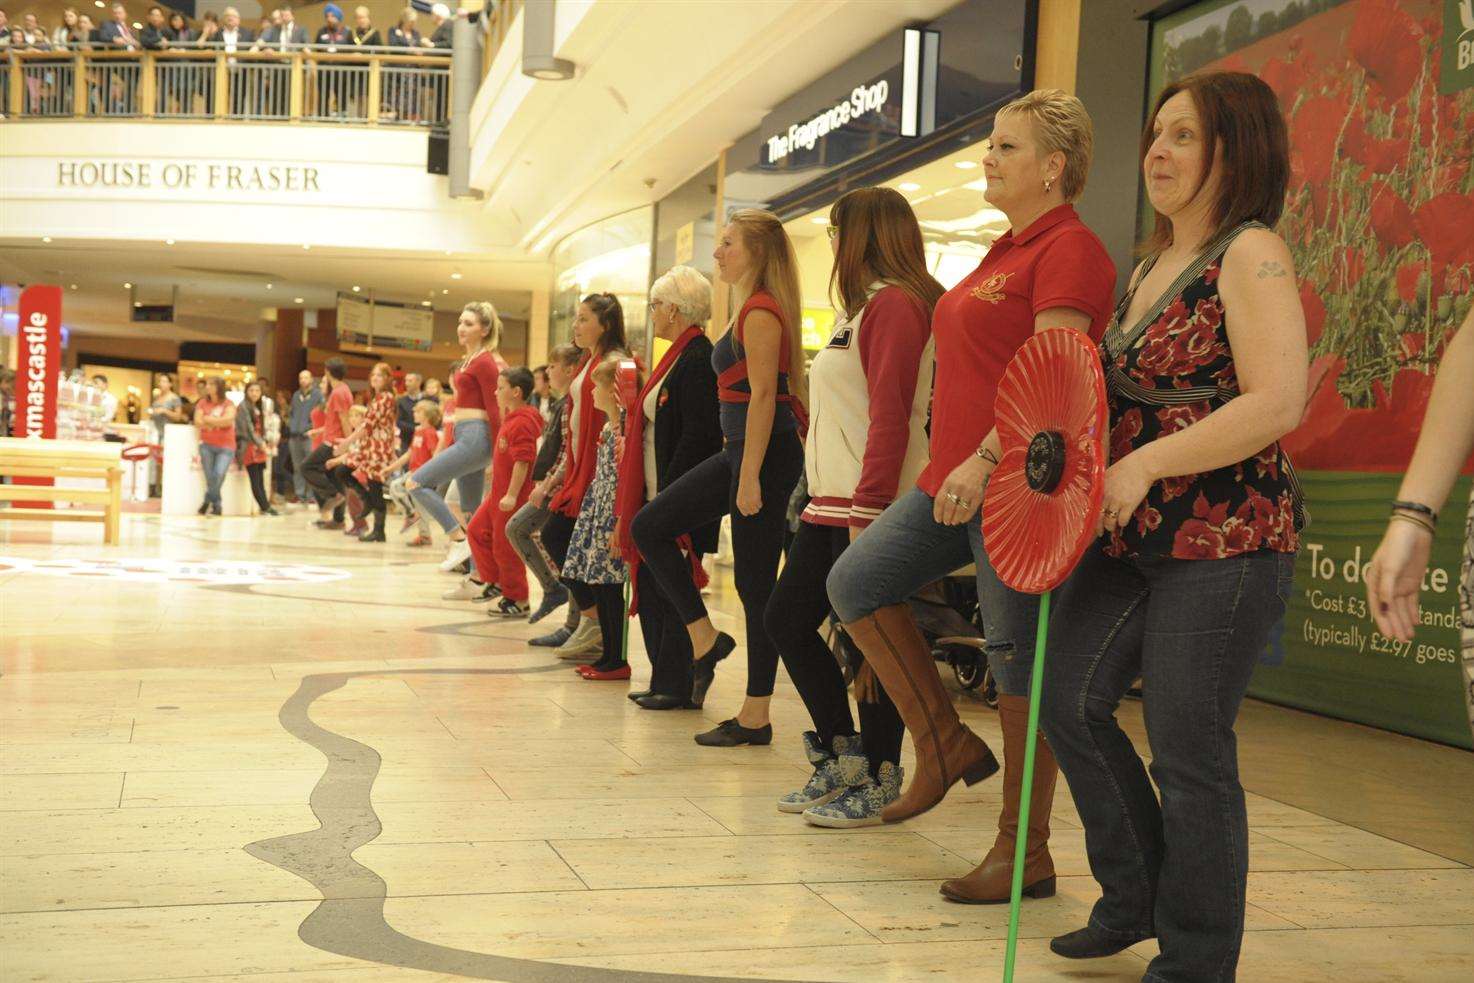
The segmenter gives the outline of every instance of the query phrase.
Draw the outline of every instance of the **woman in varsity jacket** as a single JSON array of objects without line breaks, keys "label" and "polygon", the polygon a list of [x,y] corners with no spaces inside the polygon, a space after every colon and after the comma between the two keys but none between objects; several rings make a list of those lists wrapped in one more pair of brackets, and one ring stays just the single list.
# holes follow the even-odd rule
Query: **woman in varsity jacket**
[{"label": "woman in varsity jacket", "polygon": [[914,483],[929,460],[925,426],[933,374],[932,309],[944,288],[927,273],[919,224],[906,199],[893,189],[880,187],[852,190],[833,205],[828,232],[835,258],[830,281],[831,295],[837,295],[844,316],[810,368],[810,423],[805,449],[805,471],[811,498],[766,611],[765,624],[812,718],[815,729],[802,735],[806,752],[815,770],[805,787],[778,800],[781,812],[802,813],[810,824],[839,828],[879,823],[881,809],[900,795],[903,724],[893,703],[873,675],[862,667],[855,682],[861,732],[854,729],[844,678],[818,630],[830,611],[824,583],[836,559],[901,490]]}]

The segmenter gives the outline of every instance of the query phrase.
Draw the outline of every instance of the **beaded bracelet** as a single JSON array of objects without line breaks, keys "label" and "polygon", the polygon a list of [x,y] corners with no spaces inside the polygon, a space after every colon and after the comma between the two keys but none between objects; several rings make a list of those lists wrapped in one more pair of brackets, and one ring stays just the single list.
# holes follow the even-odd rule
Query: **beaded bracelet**
[{"label": "beaded bracelet", "polygon": [[1431,524],[1436,525],[1439,515],[1430,507],[1420,503],[1408,501],[1393,501],[1390,506],[1393,512],[1397,511],[1416,513],[1426,517]]}]

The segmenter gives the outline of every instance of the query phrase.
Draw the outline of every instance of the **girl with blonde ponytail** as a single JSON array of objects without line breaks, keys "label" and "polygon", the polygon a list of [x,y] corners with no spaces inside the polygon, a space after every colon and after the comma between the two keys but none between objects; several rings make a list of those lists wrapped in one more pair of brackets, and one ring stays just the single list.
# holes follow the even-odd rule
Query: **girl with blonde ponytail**
[{"label": "girl with blonde ponytail", "polygon": [[717,377],[724,448],[671,483],[635,516],[630,529],[645,563],[687,629],[695,656],[691,705],[702,706],[717,664],[735,649],[735,639],[713,627],[677,540],[730,513],[736,587],[744,607],[747,632],[748,679],[746,699],[736,716],[695,739],[706,746],[766,745],[773,739],[768,710],[776,675],[779,653],[763,627],[763,615],[774,584],[782,548],[787,503],[804,465],[799,433],[807,391],[799,319],[799,286],[793,248],[779,219],[769,212],[746,209],[732,213],[713,253],[719,277],[731,286],[740,309],[714,347],[712,362]]}]

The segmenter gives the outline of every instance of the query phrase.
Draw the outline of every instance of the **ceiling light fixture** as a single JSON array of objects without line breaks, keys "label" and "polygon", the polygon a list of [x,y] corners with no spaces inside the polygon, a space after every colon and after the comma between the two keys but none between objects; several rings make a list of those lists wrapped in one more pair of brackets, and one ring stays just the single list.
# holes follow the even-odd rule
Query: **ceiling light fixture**
[{"label": "ceiling light fixture", "polygon": [[298,304],[302,304],[304,302],[304,298],[300,297],[294,297],[294,303]]},{"label": "ceiling light fixture", "polygon": [[912,192],[920,190],[922,186],[918,183],[914,182],[904,182],[898,185],[898,189],[903,192]]},{"label": "ceiling light fixture", "polygon": [[48,244],[52,242],[52,238],[49,236],[43,236],[42,239],[43,243],[48,243]]},{"label": "ceiling light fixture", "polygon": [[422,306],[426,306],[427,307],[432,306],[432,302],[430,300],[426,300],[421,302]]},{"label": "ceiling light fixture", "polygon": [[976,161],[968,160],[962,160],[954,162],[954,166],[959,169],[966,170],[976,169],[979,165]]},{"label": "ceiling light fixture", "polygon": [[72,283],[71,285],[70,283],[70,290],[74,290],[78,289],[78,285],[76,283]]},{"label": "ceiling light fixture", "polygon": [[265,285],[267,290],[269,290],[273,289],[274,284],[270,282],[269,282]]},{"label": "ceiling light fixture", "polygon": [[829,225],[828,216],[815,216],[810,219],[811,223],[818,225]]},{"label": "ceiling light fixture", "polygon": [[176,240],[171,238],[165,240],[166,245],[171,246],[175,244]]},{"label": "ceiling light fixture", "polygon": [[453,280],[461,280],[463,275],[459,272],[452,272],[449,277]]},{"label": "ceiling light fixture", "polygon": [[449,292],[448,289],[442,289],[441,293],[443,294],[441,295],[448,295]]},{"label": "ceiling light fixture", "polygon": [[354,285],[351,290],[356,293],[361,291],[361,287],[358,285]]},{"label": "ceiling light fixture", "polygon": [[130,282],[124,282],[122,286],[126,289],[132,289],[133,284]]}]

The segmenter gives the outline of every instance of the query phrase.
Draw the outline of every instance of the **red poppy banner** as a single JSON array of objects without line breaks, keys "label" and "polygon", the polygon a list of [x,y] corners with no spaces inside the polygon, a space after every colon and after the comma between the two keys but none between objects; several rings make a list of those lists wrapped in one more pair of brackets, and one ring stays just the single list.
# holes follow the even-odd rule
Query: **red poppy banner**
[{"label": "red poppy banner", "polygon": [[[1468,479],[1459,482],[1444,513],[1423,602],[1423,626],[1410,647],[1381,637],[1365,611],[1365,571],[1414,448],[1443,351],[1474,300],[1474,87],[1452,83],[1450,72],[1474,74],[1474,0],[1204,0],[1154,24],[1152,92],[1168,79],[1205,68],[1255,72],[1275,91],[1290,129],[1292,177],[1279,230],[1294,255],[1311,348],[1308,400],[1301,426],[1283,442],[1301,476],[1312,516],[1299,561],[1296,591],[1270,662],[1255,676],[1254,695],[1465,746],[1469,737],[1459,678],[1457,590]],[[1460,67],[1459,45],[1468,42],[1470,63]]]}]

